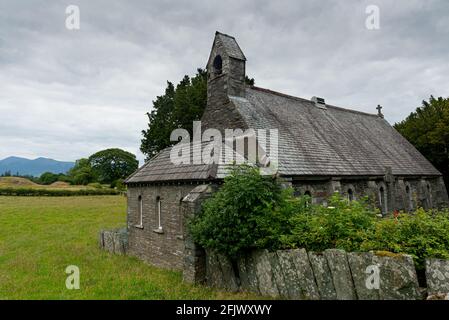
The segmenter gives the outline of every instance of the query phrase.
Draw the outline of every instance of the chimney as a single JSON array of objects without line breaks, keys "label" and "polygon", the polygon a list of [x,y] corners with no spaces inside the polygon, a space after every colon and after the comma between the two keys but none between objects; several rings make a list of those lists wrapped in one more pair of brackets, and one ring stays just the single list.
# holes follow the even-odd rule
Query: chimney
[{"label": "chimney", "polygon": [[314,102],[315,106],[321,109],[327,109],[326,106],[325,99],[320,97],[313,96],[311,99],[312,102]]}]

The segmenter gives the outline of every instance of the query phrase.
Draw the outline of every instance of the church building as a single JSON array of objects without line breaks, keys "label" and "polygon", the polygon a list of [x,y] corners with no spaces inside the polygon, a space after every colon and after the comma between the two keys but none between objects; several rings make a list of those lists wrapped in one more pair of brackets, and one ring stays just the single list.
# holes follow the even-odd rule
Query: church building
[{"label": "church building", "polygon": [[[278,129],[276,174],[295,190],[296,195],[309,195],[313,203],[326,205],[326,201],[334,192],[338,192],[349,200],[356,200],[368,195],[372,204],[384,215],[396,210],[412,211],[418,207],[433,208],[448,206],[448,197],[441,173],[385,120],[380,105],[373,114],[330,105],[322,98],[305,99],[245,84],[246,58],[234,37],[216,32],[207,65],[207,106],[201,120],[203,129],[214,128],[222,132],[226,129]],[[204,273],[203,253],[192,241],[186,229],[186,221],[200,210],[203,201],[217,190],[226,174],[226,165],[218,163],[175,164],[170,160],[171,147],[160,152],[125,181],[128,187],[128,212],[127,225],[129,236],[129,253],[159,267],[183,270],[185,279],[194,282]]]}]

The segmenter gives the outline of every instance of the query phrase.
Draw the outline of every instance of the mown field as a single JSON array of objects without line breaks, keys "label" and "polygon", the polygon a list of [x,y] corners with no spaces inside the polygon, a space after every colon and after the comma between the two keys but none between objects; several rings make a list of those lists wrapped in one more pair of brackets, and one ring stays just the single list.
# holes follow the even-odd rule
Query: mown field
[{"label": "mown field", "polygon": [[[0,197],[0,299],[229,299],[241,299],[252,298],[248,295],[224,293],[200,286],[195,286],[183,283],[181,273],[154,268],[132,257],[115,256],[102,251],[98,247],[97,237],[99,229],[117,227],[125,225],[126,217],[126,199],[122,196],[47,197]],[[80,290],[68,290],[65,285],[67,275],[64,270],[70,265],[77,265],[80,270]]]}]

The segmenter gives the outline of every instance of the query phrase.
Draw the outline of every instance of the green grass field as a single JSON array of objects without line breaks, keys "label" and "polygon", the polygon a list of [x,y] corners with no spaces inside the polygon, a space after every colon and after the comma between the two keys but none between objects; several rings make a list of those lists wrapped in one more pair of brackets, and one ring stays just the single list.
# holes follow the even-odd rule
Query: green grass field
[{"label": "green grass field", "polygon": [[[122,196],[88,196],[83,197],[0,197],[0,299],[229,299],[246,299],[251,297],[245,294],[224,293],[200,286],[195,286],[183,283],[181,273],[154,268],[134,258],[126,256],[117,256],[101,251],[98,247],[98,233],[100,229],[124,226],[126,219],[126,199]],[[67,290],[65,284],[67,275],[64,270],[70,265],[77,265],[80,270],[80,290]]]},{"label": "green grass field", "polygon": [[33,182],[28,179],[20,177],[0,177],[0,188],[11,188],[16,189],[16,188],[39,189],[62,190],[73,190],[93,189],[89,186],[75,185],[71,185],[65,182],[61,182],[59,181],[49,185],[41,185]]}]

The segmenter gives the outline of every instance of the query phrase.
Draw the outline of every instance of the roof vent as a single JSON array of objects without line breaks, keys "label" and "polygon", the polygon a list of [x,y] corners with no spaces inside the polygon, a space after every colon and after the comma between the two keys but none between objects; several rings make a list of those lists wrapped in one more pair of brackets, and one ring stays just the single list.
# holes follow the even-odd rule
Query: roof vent
[{"label": "roof vent", "polygon": [[324,98],[320,98],[320,97],[313,96],[311,99],[311,101],[315,103],[315,106],[322,109],[326,109],[326,105],[325,100]]}]

